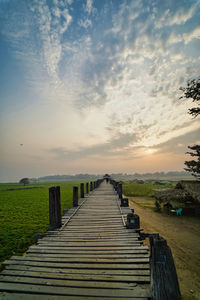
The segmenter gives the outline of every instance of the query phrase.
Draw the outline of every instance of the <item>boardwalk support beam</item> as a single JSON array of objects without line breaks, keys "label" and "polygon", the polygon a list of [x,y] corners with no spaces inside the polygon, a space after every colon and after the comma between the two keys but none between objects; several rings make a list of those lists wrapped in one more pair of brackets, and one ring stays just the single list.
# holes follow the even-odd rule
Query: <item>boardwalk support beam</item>
[{"label": "boardwalk support beam", "polygon": [[121,201],[121,205],[119,206],[124,207],[128,207],[129,205],[128,198],[122,198]]},{"label": "boardwalk support beam", "polygon": [[61,227],[61,209],[60,192],[60,188],[58,185],[57,187],[53,187],[49,188],[49,217],[50,229],[52,230]]},{"label": "boardwalk support beam", "polygon": [[73,188],[73,207],[77,207],[78,205],[78,188],[79,187],[75,186]]},{"label": "boardwalk support beam", "polygon": [[89,183],[87,181],[86,186],[86,194],[89,194]]},{"label": "boardwalk support beam", "polygon": [[81,183],[80,186],[80,192],[81,194],[80,193],[81,198],[84,198],[84,183]]},{"label": "boardwalk support beam", "polygon": [[151,274],[151,280],[152,300],[180,300],[181,298],[180,290],[175,266],[174,261],[170,247],[167,245],[167,241],[157,233],[150,234],[146,233],[140,233],[141,239],[143,240],[148,237],[150,241],[151,254],[150,258]]},{"label": "boardwalk support beam", "polygon": [[132,208],[132,213],[127,214],[127,220],[126,227],[129,229],[140,229],[140,219],[138,215],[134,214],[134,210]]},{"label": "boardwalk support beam", "polygon": [[118,183],[118,191],[119,199],[122,199],[122,183],[120,183],[122,182]]}]

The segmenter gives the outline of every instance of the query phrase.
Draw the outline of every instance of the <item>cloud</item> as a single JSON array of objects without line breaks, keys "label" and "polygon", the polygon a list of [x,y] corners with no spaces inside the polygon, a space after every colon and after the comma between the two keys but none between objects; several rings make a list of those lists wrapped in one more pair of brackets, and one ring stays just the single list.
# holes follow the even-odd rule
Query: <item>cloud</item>
[{"label": "cloud", "polygon": [[80,148],[79,150],[75,151],[70,151],[63,148],[62,147],[50,149],[49,152],[54,154],[59,159],[69,159],[67,160],[76,159],[83,159],[87,157],[104,157],[108,156],[110,157],[115,156],[119,157],[120,155],[124,155],[126,152],[125,148],[131,143],[137,140],[137,135],[134,133],[130,134],[118,134],[120,135],[114,138],[113,138],[107,142],[99,144],[94,145],[89,147]]},{"label": "cloud", "polygon": [[[21,0],[19,5],[16,0],[16,7],[8,10],[3,27],[3,32],[13,46],[15,54],[19,61],[23,63],[27,71],[27,82],[49,101],[53,99],[59,108],[61,102],[67,103],[65,110],[71,112],[71,103],[76,109],[76,114],[80,114],[79,127],[84,127],[84,121],[92,113],[88,127],[93,128],[96,119],[99,125],[99,135],[103,136],[105,130],[108,136],[102,138],[103,142],[99,143],[97,138],[94,146],[84,147],[80,145],[79,150],[73,151],[66,148],[65,142],[60,143],[59,147],[50,151],[59,158],[73,158],[101,156],[117,157],[124,155],[135,155],[134,150],[161,144],[185,132],[188,104],[179,101],[179,87],[191,78],[195,78],[199,75],[200,61],[198,53],[199,37],[199,26],[198,21],[199,7],[191,1],[183,4],[181,0],[175,1],[124,1],[115,2],[106,1],[99,5],[94,1],[84,1],[84,5],[78,6],[75,1],[31,1],[27,6],[26,2]],[[79,132],[74,124],[71,132]],[[189,121],[188,127],[192,126]]]},{"label": "cloud", "polygon": [[80,20],[78,24],[82,27],[86,29],[87,29],[87,28],[92,26],[92,24],[91,19],[90,21],[87,17],[85,20]]},{"label": "cloud", "polygon": [[[54,98],[56,93],[62,96],[65,92],[61,81],[59,77],[59,66],[62,56],[62,39],[63,35],[68,29],[72,21],[72,17],[69,12],[66,6],[71,1],[53,1],[51,7],[49,6],[47,1],[41,1],[35,0],[30,3],[26,4],[25,1],[20,1],[18,5],[15,6],[15,12],[13,12],[13,7],[9,7],[8,14],[5,18],[4,27],[2,31],[4,35],[12,45],[17,59],[22,62],[26,69],[27,74],[26,78],[29,85],[48,98]],[[11,18],[13,22],[9,22]]]},{"label": "cloud", "polygon": [[85,7],[85,11],[89,14],[91,14],[93,9],[93,0],[87,0],[86,3]]},{"label": "cloud", "polygon": [[190,132],[173,138],[163,143],[156,145],[153,147],[151,148],[157,149],[158,153],[167,153],[180,154],[184,154],[188,149],[187,150],[188,145],[193,145],[197,143],[199,139],[199,129],[197,129]]},{"label": "cloud", "polygon": [[200,26],[199,26],[195,28],[191,31],[192,32],[186,33],[183,34],[183,38],[185,43],[186,44],[190,43],[193,39],[200,39]]}]

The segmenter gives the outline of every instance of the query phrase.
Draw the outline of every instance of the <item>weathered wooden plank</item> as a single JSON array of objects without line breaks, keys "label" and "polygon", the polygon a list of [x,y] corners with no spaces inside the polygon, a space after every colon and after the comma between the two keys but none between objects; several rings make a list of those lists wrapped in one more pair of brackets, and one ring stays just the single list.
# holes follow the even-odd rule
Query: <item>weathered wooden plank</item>
[{"label": "weathered wooden plank", "polygon": [[[118,238],[121,237],[127,238],[128,239],[130,237],[139,237],[139,234],[134,232],[118,232],[120,233],[116,232],[113,236],[113,233],[107,232],[108,233],[103,232],[97,233],[93,232],[95,233],[88,232],[86,233],[82,232],[82,233],[77,232],[76,235],[76,237],[114,237],[114,236]],[[48,237],[52,237],[56,236],[61,237],[74,237],[74,234],[72,232],[66,231],[62,231],[62,232],[55,234],[49,234],[45,235]]]},{"label": "weathered wooden plank", "polygon": [[[118,299],[119,300],[124,300],[124,298],[122,297],[109,297],[109,298],[101,296],[102,297],[97,297],[93,298],[86,296],[77,296],[70,295],[70,296],[65,295],[65,296],[58,295],[42,294],[36,294],[18,293],[14,294],[11,292],[5,292],[7,293],[2,293],[2,296],[0,293],[0,299],[9,300],[52,300],[81,300],[79,299],[86,300],[93,300],[91,299],[100,300],[105,299],[114,300]],[[128,297],[125,299],[142,300],[149,300],[145,297],[140,297],[140,298],[132,296],[133,297]]]},{"label": "weathered wooden plank", "polygon": [[95,263],[99,263],[106,264],[104,263],[111,264],[116,264],[135,263],[145,263],[149,262],[149,257],[145,257],[135,258],[136,257],[128,258],[119,258],[121,259],[115,258],[107,258],[109,259],[96,257],[94,258],[86,258],[82,257],[78,258],[74,257],[75,258],[67,258],[67,259],[60,257],[41,257],[41,255],[36,256],[32,256],[29,255],[25,256],[12,256],[9,261],[30,261],[41,262],[64,263],[83,263],[83,262],[88,264]]},{"label": "weathered wooden plank", "polygon": [[73,237],[75,238],[69,237],[63,237],[57,236],[55,237],[46,237],[38,240],[38,243],[45,242],[82,242],[95,242],[98,244],[99,242],[103,243],[101,242],[118,242],[124,243],[122,242],[129,243],[129,244],[133,242],[138,241],[138,237],[130,237],[129,239],[125,238],[109,237],[108,238],[104,237],[95,237],[81,238]]},{"label": "weathered wooden plank", "polygon": [[80,253],[78,254],[70,253],[72,254],[58,253],[47,253],[49,252],[44,253],[38,252],[40,253],[28,253],[25,257],[29,258],[30,257],[38,257],[38,255],[41,257],[49,257],[66,258],[86,258],[97,259],[95,258],[103,259],[101,258],[108,259],[125,259],[130,258],[128,259],[137,258],[144,258],[149,257],[148,253],[142,253],[124,254],[106,254],[108,255],[102,254],[98,254],[98,257],[97,254],[84,254]]},{"label": "weathered wooden plank", "polygon": [[73,248],[73,252],[71,248],[72,247],[53,247],[31,246],[27,252],[28,253],[37,252],[41,253],[50,252],[48,253],[53,253],[78,254],[84,254],[82,253],[89,254],[99,255],[104,254],[118,254],[125,255],[123,254],[144,253],[148,253],[148,248],[143,246],[139,247],[123,248],[118,249],[120,248],[115,249],[115,248],[112,249],[108,248],[100,249],[96,247],[84,247],[84,252],[82,247],[79,247]]},{"label": "weathered wooden plank", "polygon": [[37,246],[33,246],[29,249],[31,249],[34,247],[42,249],[63,250],[68,250],[72,252],[79,251],[81,251],[83,254],[83,250],[85,254],[86,251],[91,251],[99,253],[103,251],[103,252],[116,251],[127,251],[136,249],[140,247],[140,245],[135,245],[137,246],[131,245],[127,246],[123,245],[113,247],[99,246],[94,247],[96,246],[91,247],[91,246],[80,247],[80,245],[76,247],[64,246],[57,246],[55,245],[51,246],[48,244],[49,245],[44,245],[42,244]]},{"label": "weathered wooden plank", "polygon": [[[59,286],[69,287],[90,288],[102,288],[127,289],[131,289],[134,287],[136,287],[138,282],[122,282],[118,281],[118,282],[106,280],[96,280],[96,276],[91,277],[91,275],[89,279],[82,280],[75,278],[76,279],[68,278],[44,276],[44,274],[38,277],[34,276],[29,276],[25,275],[21,276],[17,275],[18,276],[12,276],[4,274],[5,275],[0,275],[0,282],[4,282],[32,284],[47,285],[60,287]],[[147,281],[145,282],[149,282],[149,280]]]},{"label": "weathered wooden plank", "polygon": [[[91,229],[91,225],[87,225],[81,224],[83,225],[72,223],[72,222],[68,224],[68,230],[72,228],[72,229],[74,228],[83,229],[87,229],[89,231]],[[99,229],[102,228],[100,229],[108,228],[108,225],[93,224],[92,227],[94,230],[95,228]],[[113,228],[114,229],[121,228],[122,225],[120,224],[111,224],[113,225],[109,225],[109,229]]]},{"label": "weathered wooden plank", "polygon": [[48,267],[36,265],[35,266],[31,266],[18,264],[14,265],[7,265],[5,270],[25,271],[38,272],[44,272],[53,273],[66,274],[70,275],[71,274],[79,274],[84,275],[82,274],[95,275],[105,275],[126,276],[130,276],[131,279],[131,277],[136,275],[141,276],[150,275],[150,269],[130,269],[132,270],[126,269],[127,270],[120,269],[114,270],[116,269],[80,269],[60,268]]},{"label": "weathered wooden plank", "polygon": [[132,245],[139,245],[142,243],[139,241],[129,241],[123,242],[115,241],[117,242],[112,241],[108,242],[103,242],[99,241],[97,245],[97,242],[83,242],[85,241],[79,242],[57,242],[55,241],[47,242],[40,240],[39,243],[39,245],[47,245],[51,246],[55,245],[60,246],[70,246],[74,247],[79,246],[83,247],[85,246],[108,246],[112,247],[113,246],[117,246],[121,245],[123,248],[123,246]]},{"label": "weathered wooden plank", "polygon": [[130,263],[126,264],[120,263],[121,264],[109,263],[88,263],[77,263],[61,262],[63,263],[55,262],[36,261],[26,260],[7,260],[2,264],[5,265],[16,265],[21,264],[19,265],[36,266],[40,267],[39,266],[55,268],[60,268],[89,269],[119,269],[123,270],[130,269],[128,270],[139,269],[149,269],[149,263]]},{"label": "weathered wooden plank", "polygon": [[114,297],[118,298],[119,297],[124,297],[124,299],[128,297],[132,297],[133,294],[138,297],[149,297],[150,295],[149,287],[144,285],[141,287],[138,285],[129,290],[116,289],[112,289],[90,288],[83,288],[75,287],[77,288],[59,286],[59,287],[47,285],[34,285],[17,283],[5,282],[0,282],[0,291],[24,292],[29,293],[41,294],[62,295],[66,295],[70,296],[72,295],[81,296]]},{"label": "weathered wooden plank", "polygon": [[16,270],[18,271],[12,270],[3,270],[1,274],[5,276],[23,276],[37,278],[50,278],[55,279],[55,278],[59,279],[68,280],[86,280],[95,281],[118,282],[116,283],[123,282],[123,283],[130,282],[150,282],[150,276],[149,274],[143,275],[136,274],[136,275],[129,276],[123,275],[124,276],[107,274],[102,275],[96,274],[62,274],[54,272],[50,273],[51,272],[30,271],[24,271]]}]

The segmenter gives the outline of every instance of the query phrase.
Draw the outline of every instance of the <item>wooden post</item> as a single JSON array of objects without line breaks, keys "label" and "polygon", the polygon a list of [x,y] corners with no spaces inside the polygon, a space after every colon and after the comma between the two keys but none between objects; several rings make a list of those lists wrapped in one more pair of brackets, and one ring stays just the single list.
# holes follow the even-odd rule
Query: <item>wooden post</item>
[{"label": "wooden post", "polygon": [[90,182],[90,191],[94,190],[93,189],[93,184],[94,183]]},{"label": "wooden post", "polygon": [[86,194],[89,194],[89,183],[87,181],[86,186]]},{"label": "wooden post", "polygon": [[127,220],[126,227],[129,229],[140,229],[140,220],[139,216],[133,213],[128,213],[127,216]]},{"label": "wooden post", "polygon": [[49,187],[49,216],[50,230],[54,230],[56,227],[56,223],[55,210],[55,206],[56,196],[55,187],[51,187],[50,189]]},{"label": "wooden post", "polygon": [[121,201],[121,205],[119,206],[124,207],[128,207],[129,205],[128,198],[122,198]]},{"label": "wooden post", "polygon": [[175,266],[173,258],[170,247],[167,244],[166,240],[157,234],[150,234],[151,256],[151,277],[152,299],[155,300],[180,300],[181,298],[178,280]]},{"label": "wooden post", "polygon": [[73,188],[73,207],[77,207],[78,205],[78,188],[79,187],[75,186]]},{"label": "wooden post", "polygon": [[118,191],[119,199],[122,199],[122,183],[118,183]]},{"label": "wooden post", "polygon": [[83,198],[84,198],[84,183],[81,183],[80,186],[80,194],[81,192],[80,197]]},{"label": "wooden post", "polygon": [[93,182],[94,190],[96,187],[96,181]]},{"label": "wooden post", "polygon": [[61,219],[61,206],[60,191],[60,186],[58,186],[55,188],[56,200],[56,208],[55,206],[56,214],[56,220],[57,228],[61,227],[62,224]]}]

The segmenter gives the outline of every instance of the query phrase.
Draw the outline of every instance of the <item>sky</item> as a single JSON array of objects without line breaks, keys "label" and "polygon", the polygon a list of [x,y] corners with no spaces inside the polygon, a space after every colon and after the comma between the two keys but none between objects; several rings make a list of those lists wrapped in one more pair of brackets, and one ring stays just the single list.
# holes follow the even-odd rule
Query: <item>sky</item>
[{"label": "sky", "polygon": [[60,174],[93,173],[97,174],[122,172],[123,173],[167,171],[183,171],[184,161],[190,158],[185,154],[188,145],[200,143],[199,119],[191,117],[186,111],[195,105],[189,100],[178,100],[181,94],[180,87],[186,85],[187,80],[200,77],[200,0],[194,0],[55,0],[0,0],[0,138],[0,182],[18,181],[23,177],[35,177]]}]

